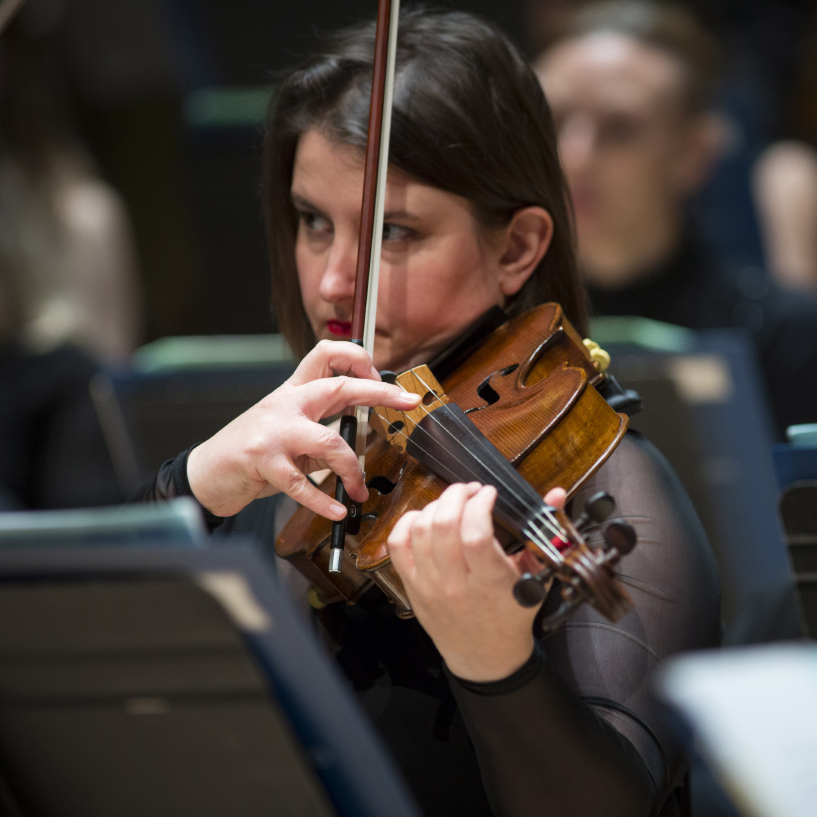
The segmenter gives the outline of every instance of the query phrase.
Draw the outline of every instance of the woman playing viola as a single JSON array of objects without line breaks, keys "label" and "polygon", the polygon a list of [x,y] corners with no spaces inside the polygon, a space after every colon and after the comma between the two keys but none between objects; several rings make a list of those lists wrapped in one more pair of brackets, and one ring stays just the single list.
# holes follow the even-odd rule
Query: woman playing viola
[{"label": "woman playing viola", "polygon": [[[251,530],[270,545],[290,508],[279,492],[333,520],[346,510],[308,481],[305,475],[328,466],[341,476],[352,498],[362,502],[368,493],[355,455],[334,431],[318,422],[352,403],[409,410],[420,399],[380,380],[377,370],[400,371],[421,363],[443,367],[453,343],[492,330],[498,307],[509,318],[543,302],[557,301],[579,332],[586,328],[585,296],[576,271],[568,203],[547,103],[531,70],[512,44],[492,25],[464,13],[406,13],[401,19],[373,362],[349,338],[355,275],[375,26],[360,25],[332,35],[312,58],[282,80],[272,106],[265,143],[264,188],[273,277],[273,301],[281,329],[302,362],[288,382],[204,443],[168,463],[142,494],[144,499],[189,492],[203,505],[211,526],[223,531]],[[629,433],[577,497],[608,489],[638,532],[639,546],[623,563],[622,576],[636,608],[614,625],[587,606],[546,638],[536,625],[537,609],[522,608],[512,596],[520,568],[493,537],[494,488],[452,484],[436,502],[400,518],[389,539],[390,554],[417,616],[401,621],[378,589],[354,606],[331,604],[312,614],[363,705],[387,741],[427,815],[667,815],[681,813],[685,762],[648,693],[651,672],[663,657],[681,650],[715,645],[719,629],[718,591],[713,559],[694,511],[664,459],[640,437]],[[564,492],[554,488],[545,500],[563,504]]]}]

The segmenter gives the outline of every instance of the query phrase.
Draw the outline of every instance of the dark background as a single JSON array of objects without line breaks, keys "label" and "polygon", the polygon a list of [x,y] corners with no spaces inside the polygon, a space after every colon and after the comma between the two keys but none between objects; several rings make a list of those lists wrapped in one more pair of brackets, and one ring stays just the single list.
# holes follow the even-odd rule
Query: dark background
[{"label": "dark background", "polygon": [[[166,335],[274,332],[269,306],[268,274],[259,196],[261,121],[213,127],[190,120],[191,95],[203,89],[270,86],[276,73],[307,53],[316,33],[375,15],[375,0],[31,0],[23,10],[27,29],[50,42],[66,88],[76,128],[97,162],[98,171],[123,195],[134,225],[144,297],[142,343]],[[817,71],[814,3],[798,0],[686,0],[717,35],[725,50],[723,105],[739,125],[738,158],[732,157],[702,202],[738,264],[763,263],[743,173],[753,156],[772,139],[794,135],[814,142],[817,135]],[[576,4],[567,0],[451,0],[434,4],[479,13],[498,22],[528,55],[534,56],[559,29],[561,19]]]}]

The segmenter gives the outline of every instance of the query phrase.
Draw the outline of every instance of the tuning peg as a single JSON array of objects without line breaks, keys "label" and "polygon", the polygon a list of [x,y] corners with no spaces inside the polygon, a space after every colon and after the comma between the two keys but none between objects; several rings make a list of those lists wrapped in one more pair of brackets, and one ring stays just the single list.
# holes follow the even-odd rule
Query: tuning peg
[{"label": "tuning peg", "polygon": [[630,553],[637,543],[637,536],[633,526],[619,518],[611,520],[605,524],[602,534],[605,550],[610,550],[615,548],[620,555],[624,556]]},{"label": "tuning peg", "polygon": [[539,574],[535,575],[528,573],[522,574],[515,584],[513,592],[515,597],[519,604],[525,607],[534,607],[544,600],[547,593],[546,589],[544,585],[548,577],[548,571],[543,571]]},{"label": "tuning peg", "polygon": [[583,596],[572,587],[567,587],[562,592],[562,599],[558,608],[553,612],[541,621],[540,625],[543,632],[550,632],[554,631],[564,623],[583,601]]},{"label": "tuning peg", "polygon": [[615,509],[615,500],[609,493],[601,491],[595,494],[590,497],[585,504],[585,508],[581,515],[573,522],[577,530],[581,532],[592,524],[598,524],[605,521]]},{"label": "tuning peg", "polygon": [[600,523],[608,518],[615,508],[615,500],[609,493],[601,491],[595,494],[589,498],[585,506],[585,511],[594,523]]}]

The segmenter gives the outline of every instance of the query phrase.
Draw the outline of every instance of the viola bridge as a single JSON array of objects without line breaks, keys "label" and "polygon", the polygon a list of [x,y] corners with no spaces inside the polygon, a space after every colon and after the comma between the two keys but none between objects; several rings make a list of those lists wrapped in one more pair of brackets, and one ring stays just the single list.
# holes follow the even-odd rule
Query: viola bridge
[{"label": "viola bridge", "polygon": [[408,412],[380,407],[374,408],[369,422],[372,429],[388,442],[405,453],[408,441],[418,424],[433,411],[450,402],[443,389],[427,365],[421,365],[395,376],[395,383],[408,392],[419,394],[422,398],[418,407]]}]

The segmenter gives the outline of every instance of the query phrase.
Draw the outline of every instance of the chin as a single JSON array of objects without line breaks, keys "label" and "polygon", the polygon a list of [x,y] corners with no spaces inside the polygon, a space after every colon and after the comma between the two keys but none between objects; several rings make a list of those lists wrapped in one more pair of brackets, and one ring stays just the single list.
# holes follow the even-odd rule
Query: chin
[{"label": "chin", "polygon": [[389,370],[399,373],[405,369],[395,367],[399,365],[399,360],[403,356],[395,354],[387,337],[381,331],[376,331],[374,351],[372,356],[375,367],[378,371]]}]

